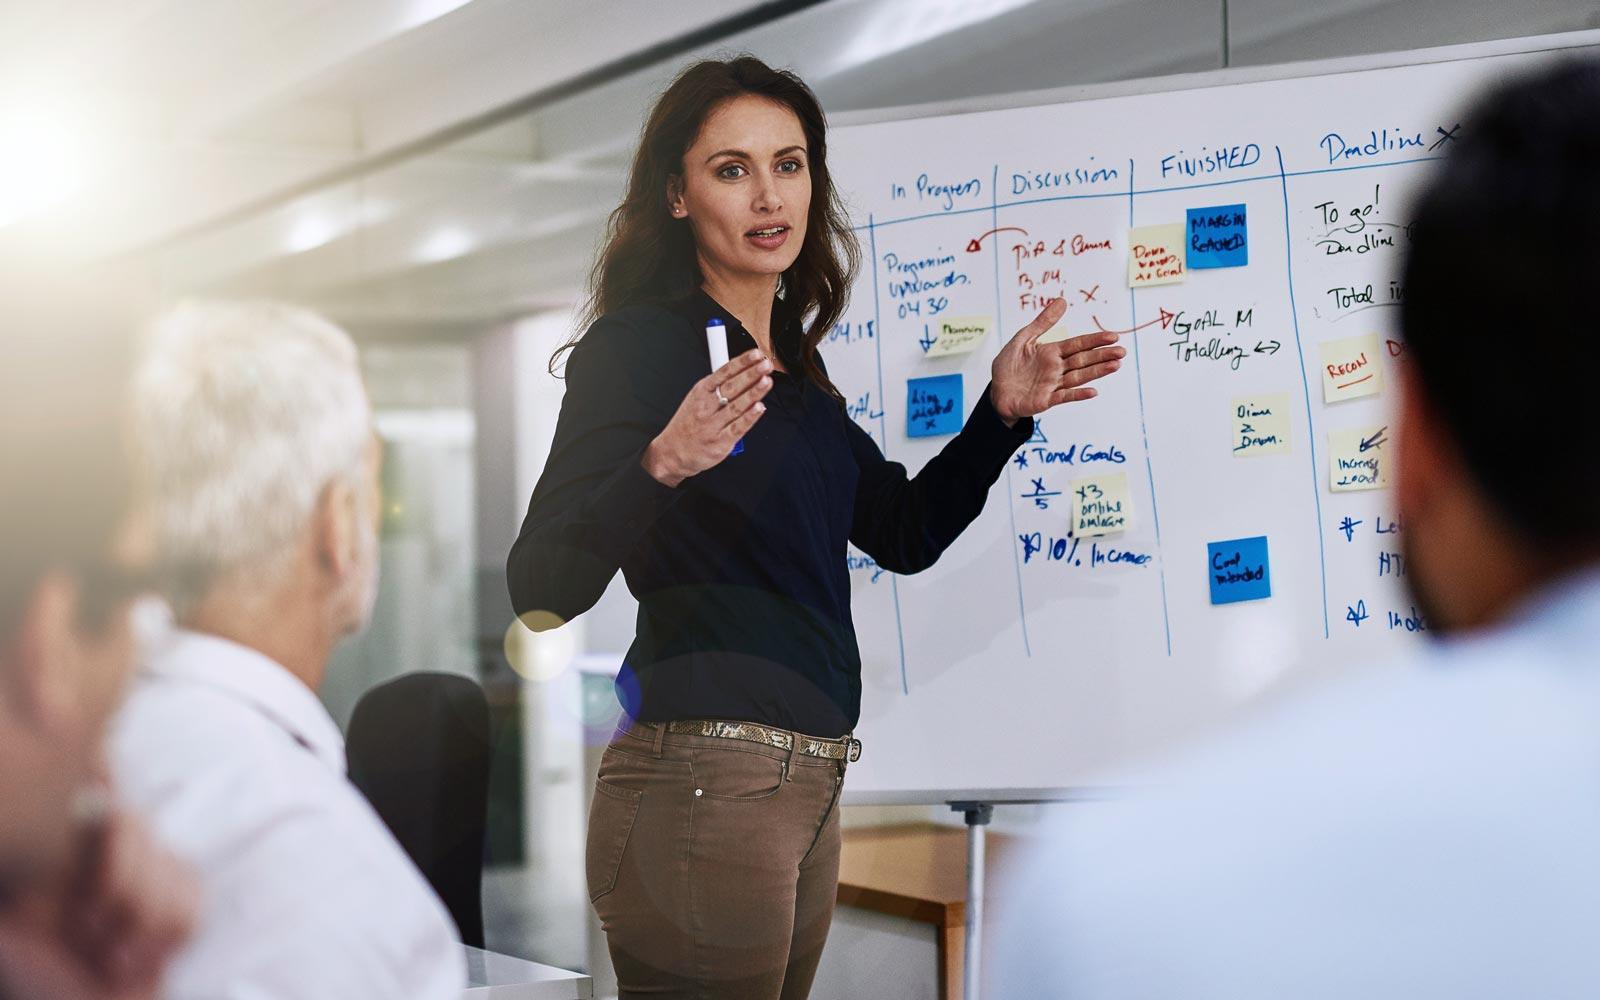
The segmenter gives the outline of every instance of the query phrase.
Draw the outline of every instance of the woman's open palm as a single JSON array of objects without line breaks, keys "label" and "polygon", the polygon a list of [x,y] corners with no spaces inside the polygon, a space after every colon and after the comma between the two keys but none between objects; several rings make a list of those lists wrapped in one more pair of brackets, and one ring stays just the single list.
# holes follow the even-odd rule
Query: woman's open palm
[{"label": "woman's open palm", "polygon": [[1117,345],[1118,333],[1099,332],[1050,343],[1039,342],[1060,320],[1066,309],[1064,299],[1056,298],[1008,342],[992,363],[992,402],[998,414],[1008,423],[1041,413],[1060,404],[1093,398],[1098,391],[1089,384],[1118,370],[1127,349]]}]

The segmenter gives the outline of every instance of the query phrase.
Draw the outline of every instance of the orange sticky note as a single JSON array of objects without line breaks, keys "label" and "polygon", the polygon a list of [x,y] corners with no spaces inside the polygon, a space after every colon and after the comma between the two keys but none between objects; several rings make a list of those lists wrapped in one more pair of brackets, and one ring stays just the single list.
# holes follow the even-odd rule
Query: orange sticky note
[{"label": "orange sticky note", "polygon": [[1332,403],[1378,394],[1382,389],[1383,380],[1380,362],[1380,345],[1375,333],[1341,340],[1326,342],[1319,346],[1325,403]]}]

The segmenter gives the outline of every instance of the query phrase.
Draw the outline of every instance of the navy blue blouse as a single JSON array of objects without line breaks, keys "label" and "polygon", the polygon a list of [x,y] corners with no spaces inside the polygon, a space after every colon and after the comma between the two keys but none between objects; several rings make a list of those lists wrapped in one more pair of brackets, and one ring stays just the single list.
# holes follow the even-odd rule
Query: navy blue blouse
[{"label": "navy blue blouse", "polygon": [[594,605],[619,568],[639,604],[636,635],[616,684],[624,710],[639,720],[721,719],[756,722],[816,736],[838,737],[854,729],[860,710],[860,658],[851,615],[847,541],[888,570],[905,575],[923,570],[976,518],[1010,455],[1033,434],[1031,418],[1008,428],[993,410],[986,387],[960,432],[913,478],[882,452],[827,391],[801,373],[802,327],[778,299],[774,304],[773,345],[788,372],[774,372],[765,412],[744,439],[742,451],[672,489],[656,481],[641,467],[642,452],[667,424],[692,386],[710,371],[703,329],[712,316],[725,321],[730,358],[758,346],[742,325],[704,292],[678,302],[630,307],[596,321],[568,357],[566,390],[551,452],[508,560],[508,586],[518,615],[544,610],[567,622]]}]

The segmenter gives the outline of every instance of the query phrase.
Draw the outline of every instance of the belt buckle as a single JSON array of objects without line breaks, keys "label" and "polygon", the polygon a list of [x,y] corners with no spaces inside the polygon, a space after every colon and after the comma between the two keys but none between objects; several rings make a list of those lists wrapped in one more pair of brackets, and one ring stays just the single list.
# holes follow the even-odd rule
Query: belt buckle
[{"label": "belt buckle", "polygon": [[862,750],[862,745],[861,741],[852,737],[847,737],[847,761],[850,763],[856,763],[860,758]]}]

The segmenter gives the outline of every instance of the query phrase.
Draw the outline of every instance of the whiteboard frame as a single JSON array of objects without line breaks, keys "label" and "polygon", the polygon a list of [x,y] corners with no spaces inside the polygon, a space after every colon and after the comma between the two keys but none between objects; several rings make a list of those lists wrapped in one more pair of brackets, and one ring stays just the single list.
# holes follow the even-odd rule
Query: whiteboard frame
[{"label": "whiteboard frame", "polygon": [[[829,117],[829,129],[938,117],[1073,103],[1134,95],[1157,94],[1299,78],[1327,76],[1478,59],[1600,47],[1600,29],[1558,33],[1310,61],[1224,69],[1012,93],[921,104],[847,112]],[[1089,785],[1055,788],[1036,788],[867,790],[853,793],[846,782],[840,804],[847,806],[942,805],[958,801],[1002,804],[1083,802],[1117,797],[1118,788]]]},{"label": "whiteboard frame", "polygon": [[1600,47],[1600,28],[1577,31],[1306,61],[1230,68],[966,98],[949,101],[850,111],[828,116],[829,129],[861,125],[1081,102],[1134,95],[1157,94],[1316,76],[1326,76],[1511,55]]}]

